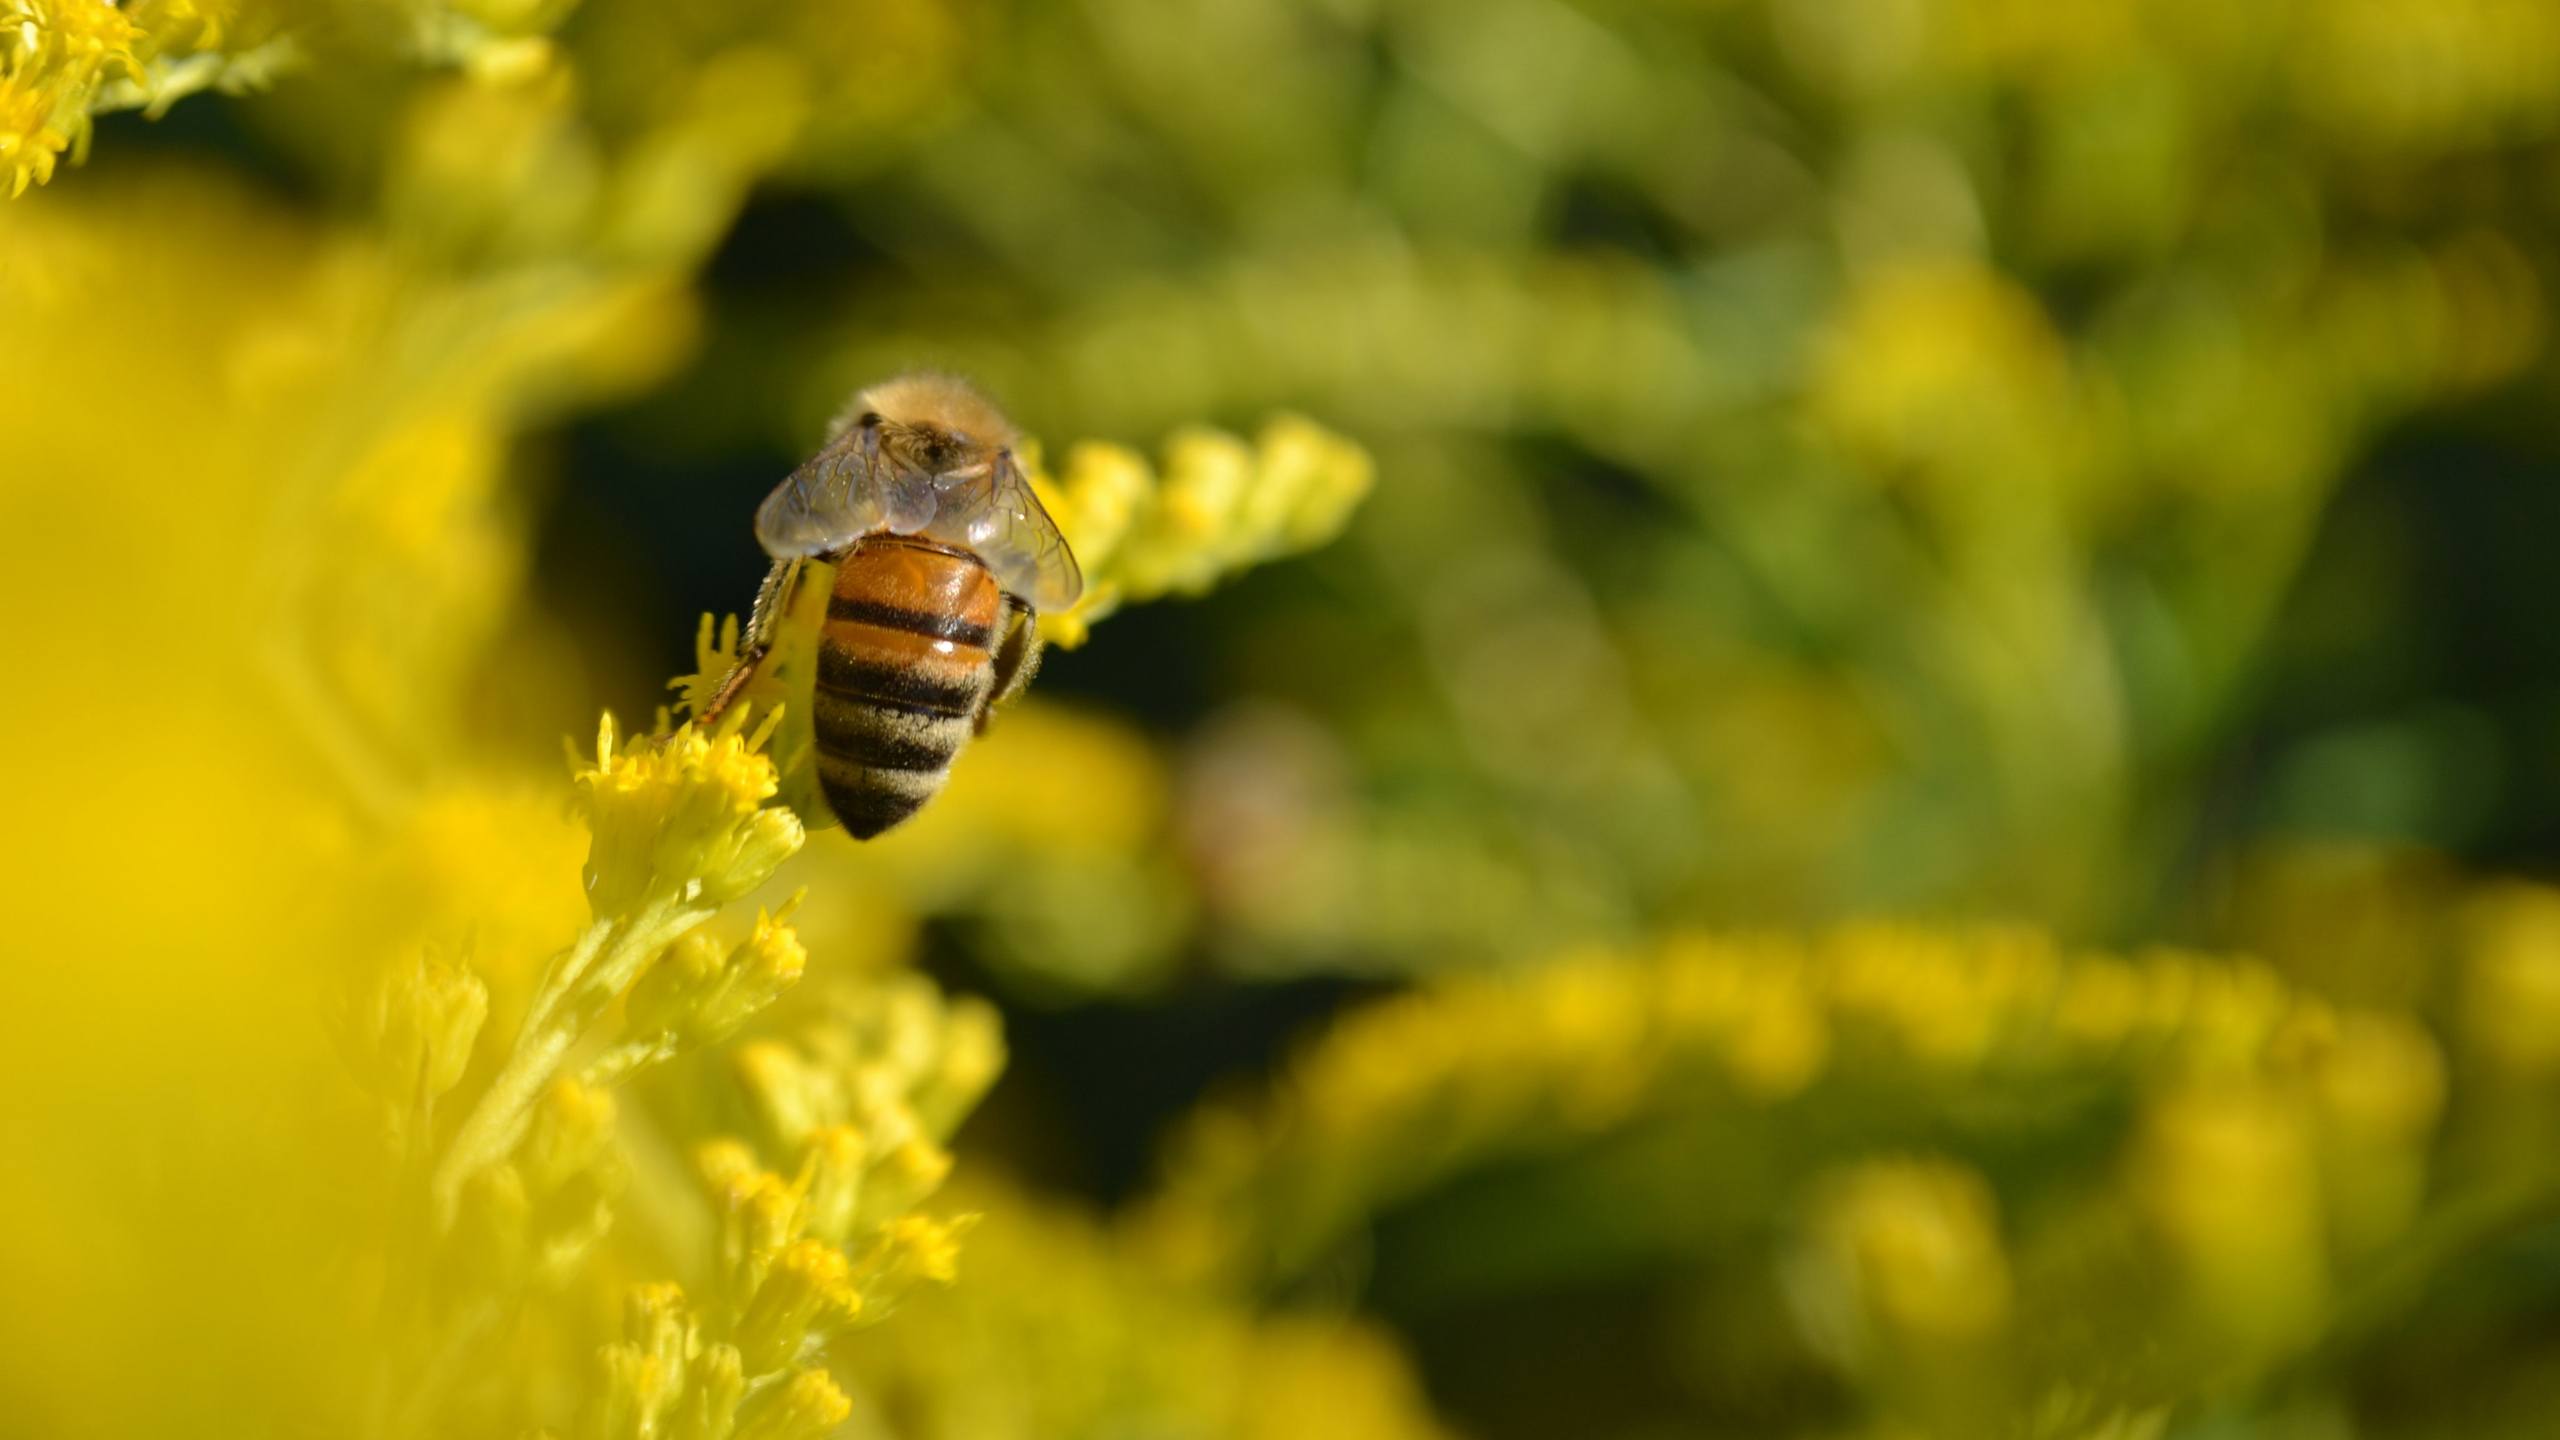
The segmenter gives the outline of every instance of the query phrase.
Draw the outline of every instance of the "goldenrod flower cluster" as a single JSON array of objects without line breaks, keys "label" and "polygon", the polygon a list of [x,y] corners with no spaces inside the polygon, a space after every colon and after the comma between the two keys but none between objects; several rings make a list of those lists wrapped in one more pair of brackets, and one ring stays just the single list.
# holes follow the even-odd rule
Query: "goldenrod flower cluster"
[{"label": "goldenrod flower cluster", "polygon": [[[957,1275],[957,1244],[975,1217],[945,1220],[913,1212],[951,1169],[941,1143],[992,1080],[1003,1059],[992,1013],[980,1005],[946,1009],[920,980],[882,990],[843,989],[823,1021],[809,1026],[806,1054],[774,1041],[743,1048],[734,1061],[761,1121],[761,1143],[728,1136],[702,1144],[696,1161],[718,1216],[710,1279],[697,1303],[672,1283],[634,1290],[619,1339],[600,1349],[584,1432],[601,1437],[752,1435],[813,1438],[833,1433],[853,1403],[819,1362],[831,1337],[881,1321],[918,1282],[947,1286]],[[791,1157],[786,1175],[763,1167],[765,1154]]]},{"label": "goldenrod flower cluster", "polygon": [[[1614,1145],[1694,1175],[1698,1216],[1626,1217],[1619,1241],[1690,1258],[1765,1242],[1758,1225],[1803,1206],[1780,1263],[1790,1310],[1811,1344],[1911,1418],[1962,1432],[2049,1403],[2212,1390],[2297,1355],[2421,1219],[2446,1103],[2447,1065],[2427,1030],[2399,1015],[2338,1009],[2254,966],[2205,957],[2070,955],[2034,934],[1867,928],[1814,940],[1677,938],[1635,953],[1574,955],[1523,976],[1454,979],[1352,1015],[1297,1061],[1266,1105],[1206,1111],[1173,1154],[1140,1235],[1184,1271],[1259,1288],[1305,1274],[1383,1214],[1496,1163],[1593,1164]],[[2116,1152],[2100,1180],[2047,1189],[2016,1158],[2094,1131]]]},{"label": "goldenrod flower cluster", "polygon": [[[1077,1212],[981,1177],[958,1187],[986,1218],[969,1236],[970,1275],[959,1285],[923,1297],[851,1359],[854,1370],[895,1423],[862,1423],[848,1433],[918,1440],[1034,1440],[1050,1436],[1138,1431],[1273,1440],[1319,1435],[1349,1440],[1440,1440],[1450,1432],[1436,1420],[1390,1336],[1355,1317],[1331,1313],[1268,1314],[1169,1277],[1122,1234]],[[1034,1283],[992,1283],[1006,1277],[1039,1277]]]},{"label": "goldenrod flower cluster", "polygon": [[[465,964],[435,952],[403,955],[362,987],[348,1009],[347,1050],[384,1116],[398,1170],[394,1227],[375,1241],[388,1275],[374,1334],[382,1362],[370,1404],[396,1431],[484,1424],[535,1397],[463,1382],[457,1366],[485,1376],[501,1320],[533,1297],[570,1286],[615,1223],[615,1203],[629,1182],[611,1090],[649,1066],[727,1037],[799,981],[808,958],[785,923],[761,913],[745,941],[724,947],[700,929],[726,904],[758,888],[801,844],[802,830],[790,812],[767,806],[773,773],[742,713],[708,734],[688,727],[659,741],[623,746],[609,717],[576,781],[591,846],[584,873],[593,920],[540,974],[505,1037],[488,1039],[489,986]],[[673,1286],[649,1286],[629,1301],[629,1344],[602,1352],[606,1377],[595,1434],[674,1434],[679,1400],[689,1435],[821,1435],[807,1415],[838,1405],[821,1371],[754,1386],[793,1360],[816,1308],[782,1281],[765,1301],[772,1249],[750,1247],[731,1269],[742,1296],[734,1332],[758,1343],[705,1350]],[[439,1105],[458,1109],[458,1123],[438,1126]],[[618,1004],[617,1034],[598,1033]],[[840,1190],[857,1177],[836,1173],[827,1182]]]},{"label": "goldenrod flower cluster", "polygon": [[1304,418],[1290,416],[1272,420],[1252,443],[1200,427],[1177,432],[1165,442],[1162,467],[1150,467],[1138,454],[1118,446],[1088,442],[1070,448],[1055,475],[1035,464],[1032,476],[1085,572],[1085,593],[1073,609],[1041,620],[1053,643],[1081,645],[1092,623],[1124,604],[1202,592],[1237,570],[1321,545],[1336,536],[1373,482],[1372,461],[1358,446]]},{"label": "goldenrod flower cluster", "polygon": [[109,0],[12,0],[0,9],[0,179],[12,197],[49,180],[66,152],[75,163],[88,153],[94,113],[138,108],[156,117],[185,95],[209,89],[232,93],[265,85],[298,55],[292,39],[279,33],[271,7],[241,0],[144,0],[121,6]]},{"label": "goldenrod flower cluster", "polygon": [[[514,1391],[457,1384],[455,1367],[486,1364],[498,1320],[533,1297],[575,1289],[589,1276],[633,1180],[613,1094],[653,1067],[724,1044],[799,983],[811,960],[789,922],[801,899],[758,915],[742,940],[717,939],[708,922],[764,885],[806,841],[769,753],[787,712],[748,700],[719,720],[627,741],[609,715],[574,773],[576,810],[590,836],[582,881],[592,919],[542,970],[512,1016],[512,1037],[490,1042],[491,986],[462,959],[433,947],[403,952],[352,996],[343,1027],[350,1059],[378,1105],[395,1165],[421,1192],[394,1210],[416,1227],[384,1236],[384,1265],[415,1272],[383,1296],[383,1368],[371,1403],[398,1428],[488,1421],[540,1402],[540,1371],[526,1371]],[[944,1220],[919,1212],[953,1168],[946,1141],[1003,1067],[997,1015],[982,1002],[947,1002],[920,977],[893,976],[842,985],[788,1038],[747,1040],[728,1057],[744,1133],[703,1139],[696,1158],[715,1220],[702,1289],[656,1280],[630,1292],[618,1338],[601,1345],[579,1425],[588,1436],[823,1437],[844,1421],[853,1404],[823,1364],[831,1338],[884,1319],[916,1283],[951,1284],[970,1217]],[[1226,477],[1229,511],[1300,518],[1245,532],[1220,515],[1130,550],[1204,578],[1335,524],[1357,494],[1310,495],[1310,471],[1366,478],[1358,452],[1309,428],[1281,428],[1268,470]],[[705,674],[725,662],[704,622]]]}]

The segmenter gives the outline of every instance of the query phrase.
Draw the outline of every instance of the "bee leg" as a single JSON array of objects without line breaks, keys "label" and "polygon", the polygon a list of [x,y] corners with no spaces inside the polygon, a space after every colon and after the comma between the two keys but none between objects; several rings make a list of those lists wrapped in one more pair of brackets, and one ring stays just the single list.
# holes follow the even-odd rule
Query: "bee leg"
[{"label": "bee leg", "polygon": [[692,720],[697,727],[708,727],[717,721],[736,700],[751,680],[766,651],[764,646],[751,644],[744,649],[738,661],[724,678],[711,698]]},{"label": "bee leg", "polygon": [[790,607],[791,594],[804,561],[796,558],[777,562],[761,585],[750,615],[739,657],[710,699],[695,718],[696,725],[707,726],[718,720],[742,693],[771,649],[773,635]]},{"label": "bee leg", "polygon": [[1044,647],[1035,613],[1024,601],[1008,593],[1002,597],[1004,611],[1002,636],[992,660],[993,680],[988,697],[975,716],[974,731],[983,735],[997,706],[1008,703],[1028,686],[1037,671]]}]

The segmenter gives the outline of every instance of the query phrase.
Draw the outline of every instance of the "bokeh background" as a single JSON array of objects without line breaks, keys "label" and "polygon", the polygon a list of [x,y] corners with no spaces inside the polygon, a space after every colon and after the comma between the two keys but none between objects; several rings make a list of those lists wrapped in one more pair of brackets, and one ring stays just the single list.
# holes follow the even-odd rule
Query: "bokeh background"
[{"label": "bokeh background", "polygon": [[[470,945],[497,1018],[585,918],[558,750],[608,709],[645,728],[706,614],[744,610],[763,572],[748,516],[856,385],[922,365],[973,375],[1034,435],[1059,482],[1133,465],[1188,495],[1270,485],[1315,426],[1364,450],[1374,487],[1331,543],[1177,576],[1061,652],[918,823],[868,848],[824,832],[788,867],[810,971],[773,1033],[827,1024],[820,992],[922,976],[1001,1011],[1009,1063],[954,1144],[961,1278],[836,1350],[856,1435],[2534,1436],[2560,1395],[2560,852],[2560,602],[2549,255],[2560,212],[2560,10],[2536,0],[698,0],[0,1],[0,293],[0,537],[16,623],[0,1136],[0,1433],[410,1433],[348,1396],[380,1340],[330,1307],[375,1218],[373,1154],[344,1144],[322,996],[340,968],[418,940]],[[703,1055],[626,1095],[615,1240],[521,1311],[426,1431],[578,1433],[580,1368],[622,1287],[681,1266],[683,1159],[735,1067]]]}]

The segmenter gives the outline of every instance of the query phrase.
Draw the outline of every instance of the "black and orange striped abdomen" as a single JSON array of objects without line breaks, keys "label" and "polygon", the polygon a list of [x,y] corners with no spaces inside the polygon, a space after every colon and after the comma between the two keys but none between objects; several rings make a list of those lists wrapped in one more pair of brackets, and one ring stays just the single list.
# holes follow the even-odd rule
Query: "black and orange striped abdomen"
[{"label": "black and orange striped abdomen", "polygon": [[812,715],[819,779],[830,808],[857,839],[869,839],[912,814],[941,789],[953,758],[971,735],[992,688],[992,656],[1004,605],[996,582],[984,565],[969,555],[907,537],[877,534],[864,540],[840,563],[819,643]]}]

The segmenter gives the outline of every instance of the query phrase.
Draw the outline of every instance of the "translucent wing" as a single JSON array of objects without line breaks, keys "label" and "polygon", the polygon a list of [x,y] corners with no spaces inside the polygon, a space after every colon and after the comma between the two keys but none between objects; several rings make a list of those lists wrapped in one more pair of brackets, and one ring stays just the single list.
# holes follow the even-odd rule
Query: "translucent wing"
[{"label": "translucent wing", "polygon": [[990,568],[1002,589],[1027,601],[1037,611],[1057,612],[1072,607],[1083,589],[1080,569],[1063,537],[1043,507],[1010,450],[1000,450],[984,467],[941,478],[938,511],[920,531],[925,536],[973,553]]},{"label": "translucent wing", "polygon": [[855,426],[834,438],[815,456],[791,473],[764,501],[757,512],[756,531],[761,546],[778,561],[832,554],[879,527],[886,511],[872,476],[879,466],[876,433],[868,426]]},{"label": "translucent wing", "polygon": [[777,560],[830,556],[843,551],[865,535],[885,530],[908,534],[924,530],[934,519],[939,502],[935,478],[896,463],[882,451],[876,426],[867,423],[849,428],[783,481],[758,508],[756,530],[761,546]]}]

